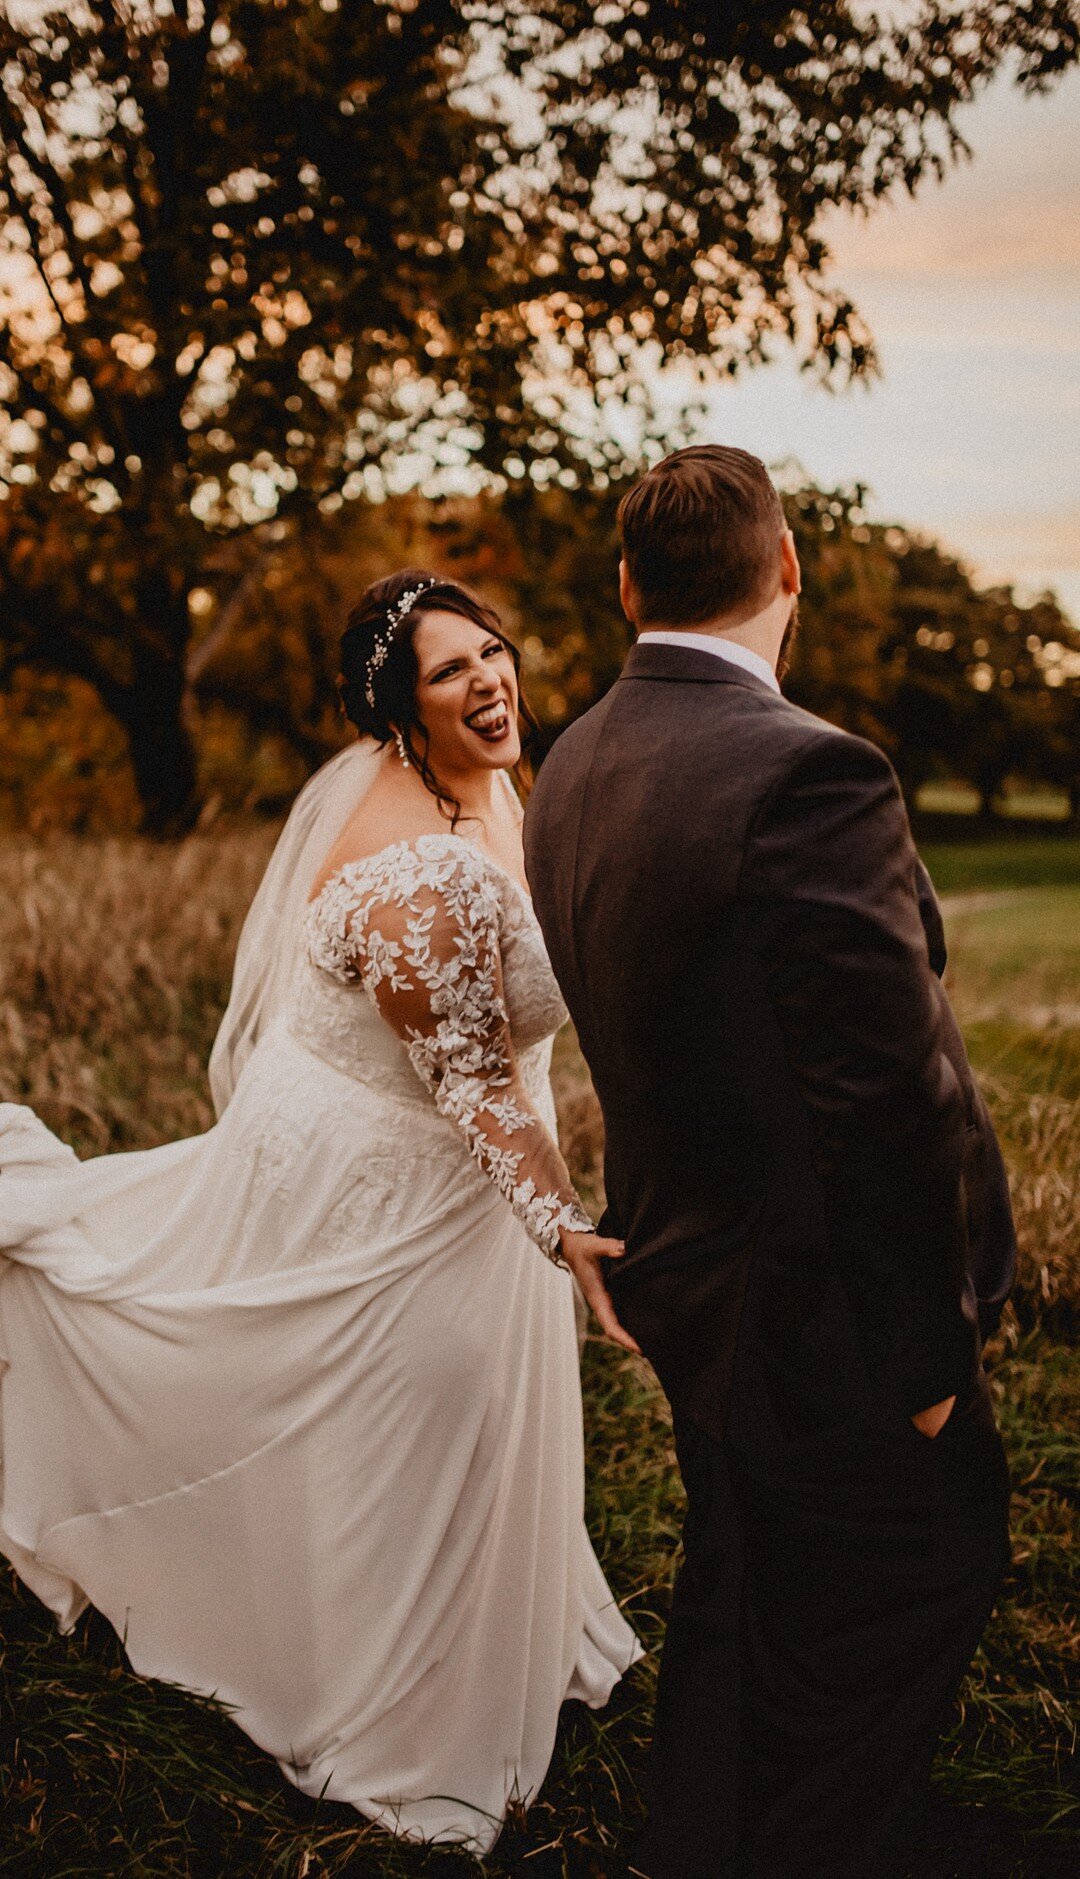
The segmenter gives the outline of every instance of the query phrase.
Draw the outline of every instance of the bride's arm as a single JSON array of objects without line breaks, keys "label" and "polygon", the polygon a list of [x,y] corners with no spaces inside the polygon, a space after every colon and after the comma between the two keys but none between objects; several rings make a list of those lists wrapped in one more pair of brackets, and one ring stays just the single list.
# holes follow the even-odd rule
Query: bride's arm
[{"label": "bride's arm", "polygon": [[581,1205],[560,1152],[524,1089],[511,1040],[502,980],[497,891],[481,861],[462,845],[462,852],[411,870],[405,878],[387,882],[357,909],[352,924],[353,964],[377,1009],[405,1043],[412,1064],[442,1113],[457,1125],[478,1165],[500,1190],[531,1237],[549,1258],[563,1264],[563,1234],[594,1235],[593,1224]]}]

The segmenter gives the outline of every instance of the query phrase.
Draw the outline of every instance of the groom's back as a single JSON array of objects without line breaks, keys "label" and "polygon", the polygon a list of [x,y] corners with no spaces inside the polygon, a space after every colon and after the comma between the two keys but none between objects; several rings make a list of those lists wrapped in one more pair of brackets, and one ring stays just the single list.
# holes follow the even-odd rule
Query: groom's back
[{"label": "groom's back", "polygon": [[739,914],[740,871],[756,813],[794,761],[814,740],[845,735],[787,702],[760,680],[715,654],[657,644],[635,646],[622,677],[601,703],[561,737],[543,767],[526,818],[527,864],[538,916],[603,1107],[607,1135],[606,1178],[613,1225],[628,1242],[628,1263],[698,1249],[723,1252],[743,1245],[779,1180],[800,1193],[801,1219],[811,1230],[819,1199],[809,1159],[806,1117],[786,1064],[754,952],[746,945]]}]

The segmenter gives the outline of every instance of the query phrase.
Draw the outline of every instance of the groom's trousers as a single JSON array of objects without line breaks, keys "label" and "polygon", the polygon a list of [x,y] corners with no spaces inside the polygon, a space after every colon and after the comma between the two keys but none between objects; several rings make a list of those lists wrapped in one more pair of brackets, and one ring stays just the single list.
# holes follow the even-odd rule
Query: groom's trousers
[{"label": "groom's trousers", "polygon": [[828,1291],[787,1341],[770,1306],[776,1274],[752,1271],[741,1322],[730,1399],[713,1401],[707,1358],[710,1314],[722,1345],[731,1307],[726,1285],[700,1267],[630,1275],[616,1289],[617,1309],[654,1364],[672,1404],[677,1452],[687,1496],[683,1555],[660,1669],[648,1825],[631,1853],[632,1867],[655,1879],[866,1879],[905,1870],[905,1854],[917,1837],[935,1747],[994,1602],[1008,1558],[1008,1477],[984,1376],[975,1377],[938,1438],[921,1436],[885,1384],[866,1375],[839,1287]]}]

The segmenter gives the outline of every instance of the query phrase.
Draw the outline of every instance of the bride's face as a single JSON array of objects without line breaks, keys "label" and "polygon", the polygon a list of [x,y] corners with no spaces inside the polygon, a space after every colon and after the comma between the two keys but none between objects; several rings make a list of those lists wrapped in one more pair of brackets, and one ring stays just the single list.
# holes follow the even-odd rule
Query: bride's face
[{"label": "bride's face", "polygon": [[418,667],[416,711],[430,734],[429,759],[437,774],[450,775],[471,769],[511,767],[520,759],[521,745],[518,727],[518,687],[513,658],[500,639],[459,614],[434,609],[423,615],[415,630],[413,645]]}]

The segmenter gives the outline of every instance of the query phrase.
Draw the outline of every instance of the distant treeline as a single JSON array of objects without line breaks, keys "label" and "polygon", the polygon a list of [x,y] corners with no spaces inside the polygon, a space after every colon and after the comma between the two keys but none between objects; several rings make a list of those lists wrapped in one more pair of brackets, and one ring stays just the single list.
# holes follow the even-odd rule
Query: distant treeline
[{"label": "distant treeline", "polygon": [[[280,808],[308,772],[345,739],[335,688],[337,638],[350,604],[367,581],[405,563],[447,572],[478,588],[497,605],[523,648],[526,684],[547,744],[615,679],[630,640],[619,606],[614,515],[619,493],[521,489],[502,498],[427,503],[415,496],[353,509],[291,539],[267,536],[222,548],[221,581],[190,594],[194,633],[186,673],[185,713],[197,754],[201,811]],[[961,563],[931,540],[865,519],[860,489],[828,491],[803,484],[784,495],[805,572],[800,630],[785,691],[798,703],[870,738],[889,752],[910,802],[924,783],[945,778],[971,784],[988,816],[1010,782],[1059,789],[1080,818],[1080,636],[1051,595],[1023,605],[1008,587],[977,588]],[[129,734],[85,680],[19,667],[0,693],[0,813],[10,825],[95,829],[132,828],[145,818],[141,765],[132,767]]]}]

